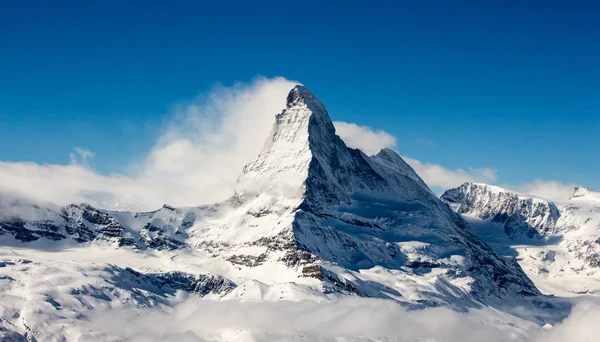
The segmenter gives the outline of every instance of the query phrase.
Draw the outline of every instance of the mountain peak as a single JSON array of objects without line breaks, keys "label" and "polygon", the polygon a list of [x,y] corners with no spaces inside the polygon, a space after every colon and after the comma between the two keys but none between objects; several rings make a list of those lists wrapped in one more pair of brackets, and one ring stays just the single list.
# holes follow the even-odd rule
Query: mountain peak
[{"label": "mountain peak", "polygon": [[597,192],[591,189],[590,188],[577,186],[578,187],[574,187],[574,190],[572,195],[569,200],[579,200],[596,202],[600,201],[600,192]]},{"label": "mountain peak", "polygon": [[576,186],[573,191],[572,198],[581,197],[583,197],[591,193],[592,191],[591,189],[586,187],[582,187]]},{"label": "mountain peak", "polygon": [[302,85],[296,85],[288,94],[286,103],[286,107],[277,117],[277,121],[275,127],[276,131],[293,129],[297,128],[295,124],[301,121],[305,121],[308,134],[311,138],[324,138],[328,140],[332,139],[335,134],[335,129],[326,109],[322,102],[314,96],[312,92]]},{"label": "mountain peak", "polygon": [[[336,139],[334,126],[323,104],[305,87],[297,84],[288,94],[286,108],[276,116],[272,132],[263,150],[256,160],[245,166],[241,180],[245,184],[251,184],[252,188],[259,184],[268,184],[267,188],[301,189],[308,175],[309,168],[315,154],[332,153],[330,149],[336,144],[332,142]],[[299,193],[293,190],[292,196],[297,197]]]},{"label": "mountain peak", "polygon": [[288,109],[289,108],[298,105],[305,105],[314,101],[318,101],[314,95],[303,85],[297,85],[288,93],[286,105]]}]

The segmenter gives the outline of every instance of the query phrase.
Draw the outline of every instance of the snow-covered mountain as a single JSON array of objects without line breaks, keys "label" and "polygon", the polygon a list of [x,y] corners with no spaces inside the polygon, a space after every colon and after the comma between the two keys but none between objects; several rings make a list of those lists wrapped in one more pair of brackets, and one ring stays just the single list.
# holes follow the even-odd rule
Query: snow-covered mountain
[{"label": "snow-covered mountain", "polygon": [[[569,286],[574,289],[575,283],[586,284],[571,292],[600,292],[600,193],[581,187],[576,187],[568,203],[555,203],[486,184],[465,183],[457,188],[446,191],[441,197],[452,209],[468,218],[482,220],[482,222],[470,222],[475,226],[476,234],[492,244],[510,245],[520,253],[522,268],[531,271],[535,278],[555,279],[559,282],[564,281],[563,277],[586,276],[586,280],[573,280]],[[502,228],[502,234],[509,239],[501,242],[494,226]],[[492,224],[487,226],[481,226],[483,221]]]},{"label": "snow-covered mountain", "polygon": [[472,183],[465,183],[457,188],[448,190],[440,198],[449,205],[456,213],[474,215],[482,219],[488,219],[495,223],[503,224],[509,236],[543,237],[557,233],[557,222],[560,216],[559,210],[555,204],[545,200],[526,196],[491,185]]},{"label": "snow-covered mountain", "polygon": [[[174,208],[167,205],[156,211],[139,213],[101,210],[84,204],[61,207],[28,203],[22,200],[4,199],[0,202],[0,233],[3,243],[13,247],[3,262],[10,275],[1,279],[3,292],[17,299],[28,298],[45,311],[61,307],[62,316],[47,318],[57,324],[79,324],[76,313],[100,298],[126,306],[161,305],[175,290],[217,299],[290,300],[312,299],[320,301],[351,295],[392,299],[410,307],[449,305],[456,308],[476,307],[482,304],[497,305],[512,300],[535,299],[540,293],[514,260],[501,256],[469,231],[467,223],[432,193],[416,173],[394,151],[386,149],[370,157],[359,150],[348,148],[338,136],[323,104],[303,86],[295,86],[288,95],[286,108],[276,116],[272,132],[259,156],[242,170],[235,195],[227,202],[192,208]],[[47,336],[39,324],[52,324],[36,318],[22,302],[15,309],[2,312],[4,325],[18,333],[43,339]],[[50,277],[49,269],[63,270],[71,278],[60,282],[65,285],[50,291],[47,286],[35,287],[39,280],[30,275],[36,272],[42,277]],[[530,203],[532,210],[548,217],[533,220],[542,227],[553,218],[555,206]],[[85,279],[76,278],[77,269],[91,276]],[[22,292],[23,283],[32,290],[27,294]],[[133,290],[135,297],[123,294]]]}]

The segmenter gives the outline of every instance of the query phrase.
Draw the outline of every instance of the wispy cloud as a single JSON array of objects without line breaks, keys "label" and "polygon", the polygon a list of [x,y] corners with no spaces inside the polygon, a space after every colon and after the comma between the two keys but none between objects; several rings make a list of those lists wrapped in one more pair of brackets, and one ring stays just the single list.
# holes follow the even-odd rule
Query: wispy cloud
[{"label": "wispy cloud", "polygon": [[[456,187],[465,182],[477,182],[495,184],[499,178],[496,170],[490,167],[476,168],[471,167],[454,169],[449,169],[439,164],[423,162],[417,159],[406,156],[401,156],[428,185],[438,192],[442,192],[447,189]],[[373,154],[384,148],[396,148],[396,140],[394,136],[382,130],[375,130],[367,126],[360,126],[355,124],[343,122],[334,122],[338,134],[348,146],[359,149],[368,154]],[[550,180],[533,180],[533,181],[520,184],[505,184],[500,186],[529,195],[560,203],[568,201],[576,184]],[[435,145],[431,140],[424,138],[417,138],[415,143],[431,146]]]},{"label": "wispy cloud", "polygon": [[348,147],[357,148],[369,155],[377,154],[382,148],[394,148],[396,145],[396,138],[392,135],[382,130],[375,130],[367,126],[360,126],[353,123],[349,123],[340,121],[335,121],[334,124],[336,130],[336,134],[342,138]]},{"label": "wispy cloud", "polygon": [[573,193],[574,189],[578,185],[574,183],[566,183],[558,181],[544,180],[536,180],[518,185],[508,185],[502,186],[528,195],[552,201],[558,203],[563,203],[568,202]]},{"label": "wispy cloud", "polygon": [[444,167],[438,164],[428,163],[424,163],[416,159],[404,156],[402,157],[428,185],[432,187],[437,187],[446,189],[454,187],[466,182],[494,182],[497,178],[497,172],[490,168],[478,168],[458,169],[452,170]]},{"label": "wispy cloud", "polygon": [[88,160],[91,160],[95,155],[92,151],[79,147],[75,147],[73,152],[70,155],[70,160],[71,164],[77,164],[89,166]]}]

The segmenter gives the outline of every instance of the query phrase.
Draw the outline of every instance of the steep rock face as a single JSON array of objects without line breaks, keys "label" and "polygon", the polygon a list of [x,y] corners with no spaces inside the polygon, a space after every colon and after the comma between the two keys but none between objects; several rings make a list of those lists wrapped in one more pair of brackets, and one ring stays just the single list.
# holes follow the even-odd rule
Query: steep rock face
[{"label": "steep rock face", "polygon": [[457,188],[446,191],[440,198],[445,202],[457,213],[474,215],[484,220],[489,219],[493,222],[503,224],[508,235],[515,237],[523,235],[529,237],[541,237],[557,233],[557,222],[560,216],[559,210],[555,204],[541,199],[523,196],[511,191],[507,191],[501,188],[484,184],[465,183]]},{"label": "steep rock face", "polygon": [[35,241],[44,238],[52,240],[62,240],[69,237],[80,243],[98,240],[113,242],[121,246],[133,244],[135,240],[130,231],[125,228],[113,217],[109,214],[85,204],[77,205],[69,205],[63,208],[54,206],[44,207],[17,200],[9,201],[1,208],[3,214],[0,218],[0,235],[11,234],[18,240],[25,242]]},{"label": "steep rock face", "polygon": [[185,230],[195,222],[194,211],[173,208],[166,205],[157,211],[142,213],[114,212],[97,209],[87,204],[69,205],[64,207],[52,206],[44,207],[23,201],[12,200],[0,208],[4,215],[0,216],[0,235],[12,235],[16,239],[23,242],[37,241],[41,238],[57,241],[63,240],[81,243],[88,243],[94,241],[114,244],[118,246],[132,246],[137,248],[170,249],[176,249],[185,246],[185,241],[187,237]]},{"label": "steep rock face", "polygon": [[268,140],[264,150],[255,161],[246,166],[240,179],[240,183],[250,183],[254,186],[259,185],[276,190],[286,198],[301,202],[316,209],[343,203],[349,203],[348,191],[358,191],[364,189],[372,189],[383,190],[384,180],[370,168],[367,156],[356,150],[348,149],[339,137],[335,133],[334,127],[323,104],[303,86],[296,86],[288,95],[286,109],[276,116],[276,122],[273,129],[272,138]]},{"label": "steep rock face", "polygon": [[[386,149],[374,156],[368,156],[359,150],[348,148],[338,136],[323,104],[303,86],[295,86],[288,95],[286,108],[277,115],[272,133],[259,156],[242,170],[235,196],[223,203],[195,208],[174,208],[166,206],[154,212],[144,213],[102,211],[83,205],[51,210],[52,224],[62,236],[82,242],[93,240],[112,241],[121,246],[130,245],[136,248],[168,249],[185,248],[200,250],[214,258],[222,259],[240,269],[278,269],[282,274],[280,282],[300,283],[314,286],[316,278],[321,292],[387,297],[412,304],[434,305],[540,294],[515,262],[498,255],[488,246],[470,233],[465,222],[436,197],[414,171],[394,151]],[[271,275],[263,271],[252,285],[257,293],[263,293],[264,282],[273,282]],[[38,230],[30,220],[22,220],[31,234]],[[10,229],[2,228],[19,239]]]},{"label": "steep rock face", "polygon": [[[150,284],[161,289],[180,290],[194,294],[203,297],[210,294],[215,294],[219,296],[224,296],[233,290],[237,285],[228,279],[218,275],[195,275],[183,272],[177,271],[162,273],[154,273],[144,274],[136,271],[130,268],[126,268],[125,273],[134,281]],[[122,282],[124,278],[122,274],[119,280]]]}]

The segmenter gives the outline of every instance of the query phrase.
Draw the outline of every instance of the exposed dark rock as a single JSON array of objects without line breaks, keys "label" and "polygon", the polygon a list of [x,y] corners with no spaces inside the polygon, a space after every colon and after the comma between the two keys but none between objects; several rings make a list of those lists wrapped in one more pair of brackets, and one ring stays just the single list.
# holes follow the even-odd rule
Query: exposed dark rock
[{"label": "exposed dark rock", "polygon": [[237,285],[228,279],[218,275],[193,275],[188,273],[176,271],[163,273],[152,273],[144,274],[127,267],[126,271],[133,275],[141,281],[150,283],[159,288],[167,288],[177,290],[181,290],[195,294],[202,297],[212,293],[220,295],[224,295],[232,291]]},{"label": "exposed dark rock", "polygon": [[234,264],[241,265],[249,267],[254,267],[263,264],[266,259],[267,256],[264,254],[262,254],[258,256],[246,255],[234,255],[227,258],[228,261]]}]

